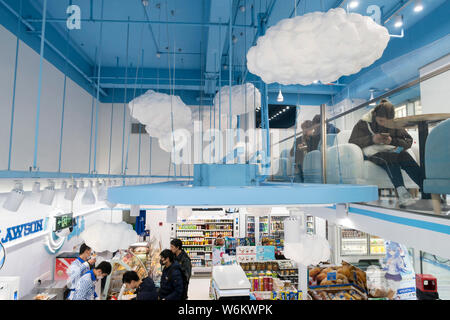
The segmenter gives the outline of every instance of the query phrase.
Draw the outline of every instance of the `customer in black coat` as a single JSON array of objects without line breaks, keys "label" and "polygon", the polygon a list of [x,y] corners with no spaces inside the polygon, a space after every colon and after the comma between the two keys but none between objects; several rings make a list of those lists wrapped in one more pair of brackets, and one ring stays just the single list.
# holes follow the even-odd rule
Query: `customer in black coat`
[{"label": "customer in black coat", "polygon": [[182,300],[184,288],[182,272],[179,264],[174,259],[174,255],[171,250],[165,248],[160,254],[160,262],[164,267],[162,274],[160,283],[159,296],[158,298],[161,300]]},{"label": "customer in black coat", "polygon": [[149,277],[144,278],[141,280],[138,275],[135,271],[128,271],[124,273],[122,280],[127,289],[136,289],[136,300],[158,300],[158,293],[155,286],[154,281]]},{"label": "customer in black coat", "polygon": [[179,239],[173,239],[170,244],[171,244],[170,249],[174,253],[174,257],[175,261],[179,264],[182,272],[184,288],[183,293],[183,300],[187,300],[188,296],[187,296],[189,284],[189,281],[191,277],[192,271],[192,267],[191,260],[189,256],[182,248],[182,241]]}]

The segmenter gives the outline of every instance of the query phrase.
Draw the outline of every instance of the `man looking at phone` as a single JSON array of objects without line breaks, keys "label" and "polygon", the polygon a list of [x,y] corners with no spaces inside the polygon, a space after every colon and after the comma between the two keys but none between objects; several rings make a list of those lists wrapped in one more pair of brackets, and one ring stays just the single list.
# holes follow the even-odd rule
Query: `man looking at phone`
[{"label": "man looking at phone", "polygon": [[385,127],[388,121],[394,119],[395,115],[395,108],[387,99],[383,99],[375,108],[368,113],[357,123],[353,129],[349,142],[357,145],[363,150],[364,158],[383,168],[387,173],[397,191],[399,199],[399,206],[403,207],[411,205],[415,203],[411,195],[404,185],[401,169],[403,169],[419,187],[421,192],[423,191],[423,182],[424,178],[420,169],[417,163],[407,151],[411,147],[413,140],[405,129],[393,129]]}]

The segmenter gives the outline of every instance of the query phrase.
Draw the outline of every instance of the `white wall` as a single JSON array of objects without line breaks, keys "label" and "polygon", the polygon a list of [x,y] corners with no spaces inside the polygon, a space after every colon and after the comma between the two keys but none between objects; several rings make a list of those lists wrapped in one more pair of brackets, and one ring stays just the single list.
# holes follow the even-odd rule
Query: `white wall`
[{"label": "white wall", "polygon": [[[19,50],[16,89],[11,170],[28,170],[33,164],[37,100],[38,94],[39,55],[20,40]],[[57,171],[58,167],[59,147],[64,79],[64,75],[44,59],[43,67],[37,163],[41,171]],[[62,171],[77,172],[87,172],[88,168],[91,98],[88,93],[68,78],[67,83],[62,160]],[[3,46],[0,55],[0,170],[7,169],[8,152],[10,135],[10,124],[12,103],[16,40],[15,36],[0,25],[0,42]]]}]

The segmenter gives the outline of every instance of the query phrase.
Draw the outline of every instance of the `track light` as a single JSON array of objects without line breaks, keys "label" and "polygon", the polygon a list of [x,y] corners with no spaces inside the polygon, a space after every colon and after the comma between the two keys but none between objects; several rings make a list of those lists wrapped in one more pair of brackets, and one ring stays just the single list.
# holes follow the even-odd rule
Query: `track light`
[{"label": "track light", "polygon": [[158,52],[157,51],[156,56],[158,59],[161,57],[161,54]]},{"label": "track light", "polygon": [[76,185],[76,182],[75,182],[66,189],[64,199],[69,201],[73,201],[75,198],[78,191],[78,189]]},{"label": "track light", "polygon": [[422,2],[422,0],[416,0],[416,2],[414,8],[414,12],[421,12],[424,8]]},{"label": "track light", "polygon": [[82,204],[89,205],[91,204],[95,204],[96,200],[95,196],[92,190],[93,186],[93,182],[89,180],[89,184],[82,198]]},{"label": "track light", "polygon": [[17,211],[23,201],[25,196],[23,188],[23,185],[21,181],[16,181],[15,184],[14,188],[12,189],[3,205],[3,208],[10,211],[14,212],[18,212]]},{"label": "track light", "polygon": [[101,201],[105,201],[107,198],[107,192],[108,188],[106,187],[105,180],[102,186],[102,184],[98,185],[98,200]]},{"label": "track light", "polygon": [[140,212],[140,206],[138,205],[131,205],[130,212],[130,216],[136,217],[139,216]]},{"label": "track light", "polygon": [[49,185],[45,188],[41,194],[40,201],[41,204],[50,205],[51,205],[54,199],[55,193],[55,183],[53,180],[49,180]]},{"label": "track light", "polygon": [[277,102],[283,102],[284,100],[284,98],[282,94],[281,90],[280,88],[279,93],[277,98]]},{"label": "track light", "polygon": [[394,26],[397,28],[399,28],[403,26],[403,18],[400,14],[400,16],[396,16]]},{"label": "track light", "polygon": [[35,182],[33,185],[32,189],[32,193],[36,194],[39,193],[40,193],[40,182]]}]

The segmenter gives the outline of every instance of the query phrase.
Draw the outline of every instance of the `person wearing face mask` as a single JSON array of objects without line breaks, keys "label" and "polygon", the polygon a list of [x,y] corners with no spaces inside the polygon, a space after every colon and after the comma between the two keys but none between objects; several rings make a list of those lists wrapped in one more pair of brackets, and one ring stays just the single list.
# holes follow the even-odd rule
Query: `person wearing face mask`
[{"label": "person wearing face mask", "polygon": [[[411,205],[416,202],[405,187],[401,169],[403,169],[419,187],[421,192],[423,192],[423,182],[424,178],[419,166],[409,153],[406,150],[410,148],[413,142],[412,138],[405,129],[393,129],[385,127],[388,121],[395,118],[395,108],[387,99],[383,99],[375,108],[368,113],[357,123],[353,129],[349,142],[357,145],[363,150],[364,158],[383,168],[387,173],[399,196],[399,206],[403,207]],[[424,199],[430,198],[430,194],[423,194]]]},{"label": "person wearing face mask", "polygon": [[158,293],[156,289],[155,285],[153,281],[149,276],[141,280],[138,275],[135,271],[128,271],[124,273],[122,280],[126,289],[136,290],[136,297],[131,300],[158,300]]},{"label": "person wearing face mask", "polygon": [[79,253],[79,257],[71,264],[67,270],[68,277],[68,282],[64,294],[65,299],[70,300],[72,299],[73,293],[80,278],[83,275],[91,269],[91,266],[95,264],[96,260],[95,258],[91,258],[92,249],[84,243],[80,247]]},{"label": "person wearing face mask", "polygon": [[171,250],[165,248],[160,254],[160,262],[164,267],[162,273],[160,284],[159,295],[158,300],[181,300],[183,297],[183,293],[184,287],[182,274],[181,269],[178,263],[174,260],[174,255]]},{"label": "person wearing face mask", "polygon": [[72,300],[93,300],[97,298],[97,295],[95,291],[95,284],[97,280],[101,280],[103,277],[107,277],[111,273],[112,267],[110,263],[103,260],[99,265],[95,267],[82,276],[78,282],[74,291]]}]

